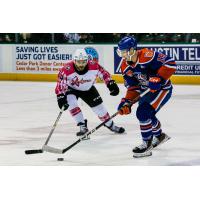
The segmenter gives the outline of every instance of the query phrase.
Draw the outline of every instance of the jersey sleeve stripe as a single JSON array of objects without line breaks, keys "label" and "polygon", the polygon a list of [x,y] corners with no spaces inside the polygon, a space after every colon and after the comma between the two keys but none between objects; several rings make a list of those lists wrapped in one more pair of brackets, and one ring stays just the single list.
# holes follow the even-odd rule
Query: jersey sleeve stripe
[{"label": "jersey sleeve stripe", "polygon": [[164,66],[169,68],[176,69],[176,66],[175,66],[164,64]]}]

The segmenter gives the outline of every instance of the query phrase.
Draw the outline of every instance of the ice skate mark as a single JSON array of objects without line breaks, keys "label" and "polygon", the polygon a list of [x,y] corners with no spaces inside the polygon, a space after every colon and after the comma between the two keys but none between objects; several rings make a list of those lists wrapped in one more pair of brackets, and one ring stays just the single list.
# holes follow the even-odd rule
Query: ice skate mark
[{"label": "ice skate mark", "polygon": [[36,102],[45,101],[49,101],[50,99],[54,99],[54,97],[50,97],[48,98],[43,98],[39,99],[27,100],[16,101],[6,102],[0,102],[2,104],[17,104],[20,103],[18,104],[23,103],[29,103]]},{"label": "ice skate mark", "polygon": [[[61,124],[57,125],[56,132],[56,134],[66,134],[64,135],[69,134],[75,134],[74,123],[63,123],[65,124]],[[41,127],[30,128],[22,129],[18,131],[26,132],[27,134],[31,134],[33,133],[37,135],[37,134],[41,135],[45,135],[48,134],[48,133],[51,128],[51,126],[39,126]]]},{"label": "ice skate mark", "polygon": [[183,95],[185,94],[181,95],[175,95],[174,94],[173,99],[177,99],[181,100],[190,99],[194,100],[195,99],[200,99],[200,94],[188,94],[190,95],[187,94]]},{"label": "ice skate mark", "polygon": [[169,164],[169,166],[200,166],[200,157],[199,159],[191,160],[186,161],[176,162]]},{"label": "ice skate mark", "polygon": [[11,145],[19,143],[19,141],[18,140],[10,139],[11,140],[7,139],[9,140],[0,140],[0,145]]}]

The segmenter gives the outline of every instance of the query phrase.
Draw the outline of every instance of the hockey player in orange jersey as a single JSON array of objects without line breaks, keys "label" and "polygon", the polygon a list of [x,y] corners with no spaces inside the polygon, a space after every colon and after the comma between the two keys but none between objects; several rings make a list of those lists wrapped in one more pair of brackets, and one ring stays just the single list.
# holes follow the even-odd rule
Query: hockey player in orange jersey
[{"label": "hockey player in orange jersey", "polygon": [[170,78],[176,69],[176,64],[173,58],[171,58],[165,54],[148,49],[145,48],[140,50],[137,49],[137,42],[135,38],[130,36],[126,36],[119,41],[117,51],[118,55],[123,59],[121,66],[121,70],[127,90],[126,95],[121,101],[118,107],[119,113],[122,115],[126,115],[131,113],[131,101],[138,96],[143,92],[149,88],[150,92],[143,97],[139,99],[136,115],[139,121],[140,127],[143,143],[133,149],[133,157],[143,157],[152,155],[152,149],[157,146],[165,142],[171,138],[162,131],[160,122],[156,116],[157,113],[161,108],[170,98],[172,94],[172,86]]}]

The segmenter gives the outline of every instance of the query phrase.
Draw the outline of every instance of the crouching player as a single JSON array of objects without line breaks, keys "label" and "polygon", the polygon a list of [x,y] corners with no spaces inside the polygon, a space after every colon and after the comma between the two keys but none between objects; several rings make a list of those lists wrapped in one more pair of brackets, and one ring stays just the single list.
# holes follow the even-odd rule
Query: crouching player
[{"label": "crouching player", "polygon": [[[103,79],[110,92],[110,95],[115,96],[119,94],[119,89],[115,81],[111,79],[111,75],[101,66],[96,62],[88,60],[88,56],[84,49],[77,49],[73,56],[73,60],[68,62],[64,67],[59,70],[57,85],[55,90],[57,97],[58,105],[60,109],[64,106],[64,110],[69,109],[69,111],[79,127],[81,131],[77,132],[77,136],[82,136],[88,132],[87,121],[83,116],[83,114],[78,104],[78,98],[80,98],[89,105],[89,106],[102,122],[110,118],[110,116],[106,108],[104,107],[102,99],[94,85],[97,77]],[[125,128],[116,126],[112,120],[110,120],[104,124],[108,129],[117,134],[121,134],[125,132]]]},{"label": "crouching player", "polygon": [[143,143],[133,149],[133,157],[138,157],[151,156],[153,148],[170,139],[170,137],[162,131],[161,124],[156,115],[163,105],[167,103],[170,98],[172,94],[172,86],[170,78],[176,69],[176,64],[174,60],[168,56],[162,53],[156,52],[145,48],[137,51],[137,42],[135,38],[130,36],[123,37],[118,44],[117,54],[123,59],[121,67],[121,72],[122,72],[127,90],[126,96],[121,101],[118,107],[119,113],[122,115],[126,115],[131,113],[131,101],[138,96],[147,89],[150,88],[150,92],[148,93],[139,100],[136,115],[139,121],[140,127]]}]

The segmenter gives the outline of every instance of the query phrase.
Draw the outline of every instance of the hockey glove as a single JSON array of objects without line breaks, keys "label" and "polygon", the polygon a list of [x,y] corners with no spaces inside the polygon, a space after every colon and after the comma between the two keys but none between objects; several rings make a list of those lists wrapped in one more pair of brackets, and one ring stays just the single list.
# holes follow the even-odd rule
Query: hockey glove
[{"label": "hockey glove", "polygon": [[114,80],[110,80],[107,85],[108,88],[110,92],[110,95],[115,96],[117,96],[119,93],[119,87],[118,86]]},{"label": "hockey glove", "polygon": [[67,110],[69,106],[67,102],[66,96],[63,94],[59,94],[61,95],[57,95],[57,100],[59,108],[60,108],[61,110],[64,105],[64,110]]},{"label": "hockey glove", "polygon": [[158,77],[151,77],[149,80],[149,84],[150,92],[154,93],[155,92],[161,89],[161,79]]},{"label": "hockey glove", "polygon": [[127,115],[131,113],[131,108],[132,104],[131,101],[125,98],[122,98],[122,99],[118,107],[118,111],[120,115]]}]

